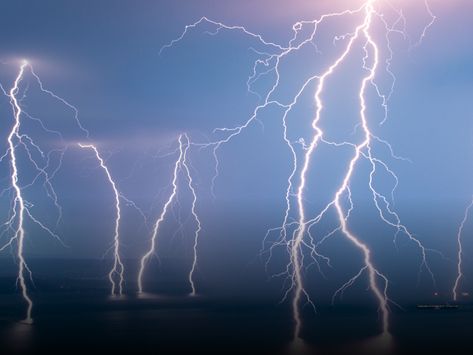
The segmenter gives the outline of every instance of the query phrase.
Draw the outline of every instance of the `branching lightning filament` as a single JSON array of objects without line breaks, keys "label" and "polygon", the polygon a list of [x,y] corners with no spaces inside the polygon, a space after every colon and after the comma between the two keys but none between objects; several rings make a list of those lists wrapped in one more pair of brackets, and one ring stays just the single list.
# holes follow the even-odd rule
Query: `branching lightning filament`
[{"label": "branching lightning filament", "polygon": [[[27,263],[25,255],[25,242],[27,234],[26,225],[28,221],[32,223],[64,245],[58,235],[52,229],[33,215],[32,207],[35,205],[25,199],[25,191],[42,180],[42,186],[46,194],[50,198],[57,210],[56,227],[62,219],[62,209],[55,191],[53,187],[52,182],[62,165],[63,156],[68,148],[60,132],[50,129],[44,121],[28,113],[22,106],[22,102],[27,96],[29,81],[23,89],[20,84],[26,80],[26,75],[31,75],[38,87],[41,93],[47,95],[73,111],[75,123],[83,135],[88,136],[88,131],[84,129],[79,120],[77,109],[62,98],[45,88],[40,78],[33,69],[31,64],[25,60],[21,63],[19,71],[10,90],[5,90],[0,84],[0,89],[9,99],[13,114],[13,124],[7,138],[7,152],[0,157],[0,164],[8,160],[10,175],[10,185],[1,192],[0,196],[11,194],[10,214],[7,220],[3,224],[0,233],[0,239],[7,235],[7,241],[0,244],[0,251],[16,247],[16,256],[18,264],[17,282],[23,298],[27,305],[25,323],[32,323],[33,302],[30,293],[29,286],[32,282],[32,273]],[[41,148],[41,143],[36,142],[34,137],[22,131],[22,123],[25,119],[38,125],[44,133],[51,134],[61,141],[62,147],[46,151]],[[20,156],[26,156],[26,161],[33,169],[34,175],[22,178]],[[54,164],[53,155],[58,155],[58,162]]]},{"label": "branching lightning filament", "polygon": [[[293,36],[285,46],[268,40],[242,26],[231,26],[204,17],[187,27],[180,36],[160,50],[169,50],[183,40],[190,31],[205,23],[216,28],[206,34],[214,36],[224,31],[236,31],[259,43],[265,50],[253,50],[262,57],[256,61],[247,83],[248,91],[255,94],[261,99],[250,117],[240,126],[219,128],[213,131],[221,138],[207,142],[192,142],[201,149],[209,148],[215,161],[215,171],[212,181],[212,193],[219,174],[221,148],[230,141],[242,135],[246,129],[257,121],[260,113],[271,106],[282,109],[283,138],[291,154],[291,172],[287,179],[287,185],[284,197],[286,204],[283,221],[280,227],[268,230],[264,244],[270,243],[270,247],[262,251],[269,254],[268,263],[277,247],[285,247],[289,256],[289,261],[283,272],[274,276],[285,276],[289,283],[283,299],[292,298],[292,310],[295,326],[293,335],[295,340],[301,338],[303,316],[301,312],[305,302],[315,306],[304,286],[305,254],[310,254],[311,260],[322,273],[320,261],[330,265],[330,258],[320,253],[319,248],[326,240],[337,234],[343,235],[361,255],[363,261],[359,271],[335,292],[334,299],[366,274],[370,289],[377,303],[381,318],[381,334],[389,335],[389,316],[388,277],[374,264],[373,251],[367,243],[350,230],[349,221],[351,213],[356,207],[352,199],[351,182],[363,159],[371,166],[367,185],[380,220],[393,229],[394,241],[402,234],[419,250],[420,256],[419,274],[424,270],[428,272],[435,288],[435,278],[427,260],[429,253],[440,253],[425,247],[406,227],[392,205],[393,195],[399,180],[386,162],[377,157],[377,147],[381,146],[389,151],[393,159],[408,160],[395,155],[392,145],[375,134],[371,127],[375,121],[382,125],[388,118],[388,102],[394,91],[395,77],[391,69],[393,55],[390,36],[397,34],[406,40],[405,19],[402,10],[394,7],[390,2],[381,0],[365,0],[359,8],[324,14],[319,19],[311,21],[299,21],[293,25]],[[359,143],[330,141],[321,126],[325,106],[324,95],[330,79],[355,51],[361,49],[364,54],[361,68],[365,74],[359,83],[358,102],[359,107],[357,128],[362,128],[363,138]],[[288,56],[297,52],[306,46],[316,46],[319,27],[330,18],[358,17],[361,21],[350,31],[334,37],[334,45],[343,43],[344,49],[322,72],[307,78],[289,102],[284,102],[276,97],[277,91],[281,85],[281,64]],[[309,198],[306,191],[309,184],[308,174],[312,167],[313,158],[322,144],[338,148],[351,149],[353,154],[342,177],[342,181],[333,198],[319,213],[311,217],[304,204]],[[289,130],[291,126],[289,115],[299,103],[303,94],[315,83],[316,87],[314,96],[315,114],[311,122],[313,132],[308,145],[303,139],[295,140],[290,137]],[[313,228],[327,218],[330,209],[336,212],[338,226],[328,234],[315,238]],[[368,90],[374,90],[385,115],[375,120],[368,116]],[[385,195],[375,188],[375,180],[379,172],[387,173],[395,183],[390,196]],[[275,77],[266,93],[262,96],[253,89],[253,85],[270,73]],[[435,19],[427,1],[425,1],[426,12],[432,17],[411,49],[420,44]],[[379,68],[384,65],[384,72],[388,73],[392,83],[386,91],[378,83]],[[381,59],[381,47],[378,42],[379,34],[374,35],[374,29],[379,27],[384,31],[383,36],[388,53]],[[397,15],[391,21],[383,12],[386,7]],[[269,238],[276,231],[278,235],[277,241],[269,242]],[[297,217],[294,221],[291,216],[296,213]],[[302,157],[298,148],[302,148]],[[153,253],[154,244],[149,253]]]},{"label": "branching lightning filament", "polygon": [[111,285],[111,295],[114,296],[123,294],[124,275],[124,265],[121,258],[120,241],[120,230],[121,210],[120,203],[121,195],[118,190],[116,184],[111,175],[110,172],[103,159],[100,155],[96,146],[89,144],[78,144],[82,148],[92,149],[101,167],[104,171],[113,190],[115,205],[116,215],[115,219],[113,245],[113,254],[114,258],[113,265],[108,275]]},{"label": "branching lightning filament", "polygon": [[191,213],[196,223],[196,227],[194,232],[193,253],[193,257],[192,266],[188,276],[188,280],[191,287],[191,295],[196,295],[195,273],[197,269],[199,236],[202,228],[200,220],[196,210],[197,202],[197,195],[188,160],[188,154],[191,143],[187,134],[181,134],[178,139],[179,148],[178,151],[178,157],[174,165],[172,183],[172,190],[162,209],[161,213],[154,225],[151,240],[150,247],[140,260],[140,267],[138,275],[138,289],[139,293],[143,293],[143,279],[147,263],[151,257],[157,253],[157,244],[160,228],[166,217],[172,205],[175,200],[180,189],[178,185],[179,174],[183,171],[187,182],[187,186],[192,195]]}]

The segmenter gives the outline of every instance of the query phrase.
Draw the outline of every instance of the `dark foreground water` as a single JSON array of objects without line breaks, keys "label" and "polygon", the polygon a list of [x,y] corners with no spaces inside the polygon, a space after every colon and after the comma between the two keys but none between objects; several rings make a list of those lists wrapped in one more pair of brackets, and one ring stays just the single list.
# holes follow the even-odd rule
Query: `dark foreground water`
[{"label": "dark foreground water", "polygon": [[85,353],[100,350],[135,353],[166,354],[180,353],[185,354],[215,353],[268,354],[389,354],[419,353],[473,354],[473,312],[466,307],[456,310],[420,311],[413,309],[393,314],[393,337],[389,339],[376,336],[377,329],[372,315],[363,310],[351,309],[337,310],[326,308],[320,309],[318,315],[306,317],[304,334],[305,344],[290,344],[291,325],[290,312],[285,307],[227,300],[208,299],[201,297],[167,297],[151,295],[113,299],[92,294],[64,294],[50,295],[36,306],[42,311],[35,318],[34,325],[18,323],[15,318],[21,312],[13,304],[11,296],[2,298],[2,316],[0,323],[1,354],[18,353]]},{"label": "dark foreground water", "polygon": [[[166,292],[155,288],[152,293],[138,296],[130,286],[125,297],[113,298],[108,296],[108,284],[106,278],[88,278],[97,271],[98,265],[80,263],[76,268],[81,272],[64,276],[62,268],[57,266],[42,269],[40,264],[34,265],[37,271],[36,286],[32,291],[35,302],[34,323],[30,325],[19,322],[24,316],[25,306],[15,288],[14,269],[8,270],[7,266],[0,271],[0,354],[55,354],[86,353],[175,354],[254,354],[262,355],[325,354],[473,354],[473,306],[465,304],[458,309],[444,310],[418,310],[414,303],[403,310],[394,308],[391,321],[392,338],[379,337],[379,317],[372,307],[319,306],[317,315],[307,306],[303,311],[304,324],[302,336],[305,342],[294,344],[290,340],[294,328],[288,303],[280,304],[265,297],[244,297],[238,294],[214,295],[209,291],[202,296],[192,297],[186,295],[187,290],[164,283]],[[91,271],[86,273],[88,264]]]}]

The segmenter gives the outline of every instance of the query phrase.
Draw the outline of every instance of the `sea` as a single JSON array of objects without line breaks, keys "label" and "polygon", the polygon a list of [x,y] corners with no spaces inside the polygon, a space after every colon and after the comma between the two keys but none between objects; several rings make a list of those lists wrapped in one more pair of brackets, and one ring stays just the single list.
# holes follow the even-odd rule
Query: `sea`
[{"label": "sea", "polygon": [[92,277],[85,270],[98,268],[91,261],[77,261],[65,263],[67,272],[39,272],[30,290],[34,303],[32,324],[24,323],[25,305],[17,288],[11,266],[5,267],[0,274],[0,354],[114,354],[258,354],[262,355],[321,354],[473,354],[473,305],[464,302],[457,308],[418,308],[415,303],[392,308],[389,336],[380,334],[380,320],[375,308],[354,305],[344,306],[318,305],[315,312],[310,306],[302,308],[303,325],[299,340],[293,341],[294,323],[289,302],[276,302],[260,297],[244,297],[237,295],[198,294],[192,297],[186,290],[168,283],[164,289],[138,294],[129,283],[123,296],[110,296],[107,280],[103,277]]}]

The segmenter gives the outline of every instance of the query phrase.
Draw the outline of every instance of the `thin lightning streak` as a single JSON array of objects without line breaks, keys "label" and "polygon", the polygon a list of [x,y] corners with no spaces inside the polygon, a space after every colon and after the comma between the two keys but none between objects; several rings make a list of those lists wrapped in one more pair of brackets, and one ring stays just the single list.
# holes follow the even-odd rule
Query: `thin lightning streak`
[{"label": "thin lightning streak", "polygon": [[[172,183],[172,192],[164,206],[161,214],[154,225],[150,248],[141,260],[140,269],[138,277],[138,285],[139,293],[143,293],[143,277],[147,261],[156,251],[158,234],[160,226],[166,217],[169,208],[176,198],[178,191],[178,183],[179,173],[183,171],[185,179],[187,180],[187,186],[190,191],[192,196],[191,209],[191,213],[196,225],[194,232],[193,247],[192,245],[193,253],[192,265],[188,275],[188,280],[191,287],[191,296],[195,296],[197,293],[195,278],[195,274],[197,270],[198,262],[198,247],[202,225],[199,217],[197,213],[197,194],[188,159],[188,154],[191,143],[188,134],[184,133],[179,136],[178,141],[179,147],[177,151],[179,152],[174,168]],[[179,221],[179,230],[184,229],[184,224]]]},{"label": "thin lightning streak", "polygon": [[90,132],[86,129],[84,128],[79,119],[79,112],[77,108],[73,105],[63,98],[58,96],[51,91],[45,88],[41,80],[31,66],[31,72],[32,74],[37,80],[41,90],[49,95],[53,98],[61,102],[66,106],[70,108],[74,113],[74,118],[76,122],[77,125],[84,134],[85,132],[86,138],[90,138]]},{"label": "thin lightning streak", "polygon": [[180,135],[178,140],[179,144],[179,154],[178,158],[175,163],[174,167],[172,183],[172,191],[168,199],[164,205],[163,209],[161,213],[154,226],[152,235],[151,240],[150,247],[146,253],[142,256],[140,263],[140,267],[138,275],[138,289],[139,293],[143,293],[143,279],[146,265],[149,260],[156,252],[157,242],[157,238],[160,227],[165,218],[167,213],[177,194],[178,190],[178,175],[180,167],[183,161],[185,152],[183,140],[183,135]]},{"label": "thin lightning streak", "polygon": [[[97,147],[91,144],[86,144],[78,143],[79,147],[86,149],[92,149],[101,167],[106,174],[108,181],[113,189],[115,204],[116,215],[115,219],[113,251],[114,259],[113,265],[108,275],[111,286],[111,295],[114,296],[123,294],[124,275],[124,265],[121,259],[120,229],[121,213],[120,200],[121,196],[108,168],[99,153]],[[118,277],[118,282],[114,279]]]},{"label": "thin lightning streak", "polygon": [[183,135],[186,139],[186,147],[184,153],[182,165],[183,165],[186,175],[188,183],[188,186],[192,194],[192,200],[191,213],[197,225],[194,233],[193,252],[193,260],[191,269],[189,273],[188,279],[192,289],[191,295],[194,296],[197,294],[195,280],[194,280],[198,262],[198,247],[200,234],[202,227],[200,219],[196,211],[197,198],[197,194],[194,186],[194,182],[190,171],[187,158],[188,150],[190,145],[190,141],[187,135]]},{"label": "thin lightning streak", "polygon": [[424,27],[422,32],[418,40],[412,46],[411,44],[411,49],[417,47],[421,45],[427,33],[430,28],[435,22],[437,18],[433,13],[430,7],[429,2],[428,0],[424,0],[424,6],[428,13],[431,18],[430,22]]},{"label": "thin lightning streak", "polygon": [[217,34],[221,29],[232,30],[237,30],[242,32],[251,37],[256,39],[263,44],[280,50],[284,50],[285,48],[277,44],[270,42],[264,40],[261,35],[248,31],[245,27],[241,26],[229,26],[224,24],[220,22],[213,21],[205,17],[203,17],[193,24],[185,26],[185,30],[178,38],[173,40],[168,44],[164,46],[160,49],[160,55],[165,50],[172,47],[175,44],[181,41],[187,34],[189,30],[195,28],[201,24],[207,22],[216,26],[217,26],[217,30],[212,34]]},{"label": "thin lightning streak", "polygon": [[463,277],[463,248],[462,237],[465,225],[468,219],[470,211],[473,207],[473,198],[472,200],[465,210],[463,219],[458,230],[457,237],[458,256],[457,263],[457,275],[452,291],[453,300],[456,301],[458,300],[458,295],[461,281]]}]

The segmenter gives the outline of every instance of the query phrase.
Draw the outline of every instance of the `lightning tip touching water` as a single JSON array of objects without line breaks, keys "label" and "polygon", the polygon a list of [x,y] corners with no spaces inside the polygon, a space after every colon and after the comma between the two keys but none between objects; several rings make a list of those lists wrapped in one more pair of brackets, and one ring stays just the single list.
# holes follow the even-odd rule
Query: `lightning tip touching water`
[{"label": "lightning tip touching water", "polygon": [[457,259],[457,274],[452,290],[452,296],[454,301],[458,301],[460,292],[460,286],[463,276],[463,253],[464,255],[463,246],[463,242],[462,240],[464,232],[465,226],[469,217],[470,211],[473,207],[473,198],[469,205],[465,209],[463,218],[458,229],[457,236],[457,252],[458,250]]},{"label": "lightning tip touching water", "polygon": [[[15,247],[18,265],[17,283],[21,291],[22,296],[27,305],[25,323],[32,323],[33,301],[30,294],[29,285],[33,283],[32,273],[25,258],[25,239],[27,234],[25,224],[28,219],[44,232],[58,241],[61,245],[66,246],[54,230],[35,216],[32,210],[33,204],[25,198],[23,191],[42,181],[42,186],[48,198],[53,202],[58,214],[56,228],[62,217],[62,208],[58,200],[58,196],[52,184],[54,178],[62,165],[62,159],[68,147],[55,148],[45,152],[30,134],[22,132],[23,120],[28,120],[38,123],[42,131],[47,134],[52,134],[62,139],[61,133],[48,128],[46,123],[41,119],[30,115],[22,106],[30,86],[30,82],[21,87],[22,82],[27,80],[25,75],[30,74],[37,85],[41,94],[48,95],[68,108],[74,110],[74,119],[81,129],[88,133],[80,124],[77,109],[65,100],[46,88],[38,75],[34,70],[28,59],[21,59],[18,73],[11,88],[8,92],[3,90],[10,101],[14,119],[13,124],[7,138],[8,145],[6,153],[1,157],[0,162],[8,158],[10,169],[10,186],[2,191],[2,195],[9,190],[13,190],[10,213],[8,219],[3,225],[2,235],[11,231],[11,237],[0,247],[0,251]],[[30,178],[22,176],[23,156],[26,152],[26,164],[32,168],[34,173],[28,183],[23,183]],[[52,153],[59,153],[59,159],[55,165],[52,161]]]},{"label": "lightning tip touching water", "polygon": [[191,143],[188,134],[184,133],[179,135],[178,140],[178,155],[174,165],[171,186],[172,188],[168,198],[164,204],[161,212],[154,225],[149,248],[140,260],[140,267],[137,280],[139,293],[143,293],[143,279],[147,264],[152,256],[156,255],[158,238],[161,226],[164,222],[167,215],[178,194],[182,188],[179,187],[179,176],[183,171],[187,182],[187,187],[190,191],[192,196],[191,209],[191,213],[196,225],[194,233],[193,248],[192,246],[193,254],[192,265],[188,276],[188,280],[191,287],[191,295],[194,296],[197,294],[195,279],[195,274],[197,270],[198,250],[199,239],[202,228],[201,222],[197,213],[197,194],[188,159],[188,154]]},{"label": "lightning tip touching water", "polygon": [[94,153],[101,167],[104,171],[107,177],[108,182],[112,188],[114,196],[116,214],[115,221],[113,243],[112,249],[113,251],[113,265],[108,275],[111,286],[111,295],[114,296],[118,295],[123,296],[124,272],[124,265],[122,261],[121,254],[120,229],[121,213],[120,199],[121,195],[109,170],[95,145],[89,144],[78,143],[79,147],[93,150]]}]

